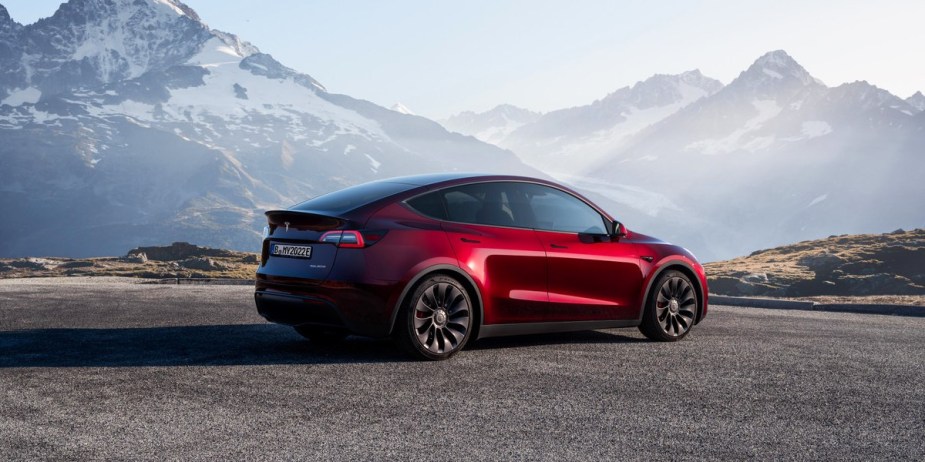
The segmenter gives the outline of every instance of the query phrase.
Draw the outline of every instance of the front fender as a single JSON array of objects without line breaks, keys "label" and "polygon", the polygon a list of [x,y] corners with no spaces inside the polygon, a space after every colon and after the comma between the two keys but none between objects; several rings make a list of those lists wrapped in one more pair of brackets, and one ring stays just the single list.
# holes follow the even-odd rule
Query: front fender
[{"label": "front fender", "polygon": [[677,269],[688,274],[694,284],[698,299],[698,305],[700,309],[695,323],[699,323],[706,315],[708,306],[708,289],[706,277],[703,267],[695,259],[680,255],[671,255],[655,262],[651,264],[639,298],[642,302],[639,312],[638,319],[640,323],[650,296],[652,296],[652,292],[653,286],[663,272],[673,269]]}]

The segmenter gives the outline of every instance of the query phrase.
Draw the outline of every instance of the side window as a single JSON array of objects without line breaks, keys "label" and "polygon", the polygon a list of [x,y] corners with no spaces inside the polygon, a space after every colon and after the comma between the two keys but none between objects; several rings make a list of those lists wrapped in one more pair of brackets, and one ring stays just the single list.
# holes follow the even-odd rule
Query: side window
[{"label": "side window", "polygon": [[532,228],[534,224],[533,214],[526,197],[519,189],[519,183],[493,182],[485,182],[449,188],[431,193],[409,200],[408,204],[420,213],[434,218],[456,222],[511,227]]},{"label": "side window", "polygon": [[525,183],[520,186],[535,218],[535,229],[564,232],[604,234],[607,230],[603,217],[597,211],[581,200],[565,192],[545,186]]},{"label": "side window", "polygon": [[447,220],[466,223],[476,223],[476,216],[480,208],[480,200],[467,192],[458,190],[449,190],[442,193],[447,205]]},{"label": "side window", "polygon": [[410,199],[407,202],[413,209],[422,214],[430,217],[444,220],[447,219],[447,212],[441,192],[437,192],[427,194]]}]

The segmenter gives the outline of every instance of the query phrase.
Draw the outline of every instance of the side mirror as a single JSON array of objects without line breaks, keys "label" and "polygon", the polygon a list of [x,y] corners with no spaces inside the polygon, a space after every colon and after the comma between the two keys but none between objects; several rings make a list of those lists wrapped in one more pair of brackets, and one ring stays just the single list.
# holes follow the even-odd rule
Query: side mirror
[{"label": "side mirror", "polygon": [[612,224],[612,232],[611,236],[618,239],[626,236],[627,234],[625,226],[620,222],[615,220]]}]

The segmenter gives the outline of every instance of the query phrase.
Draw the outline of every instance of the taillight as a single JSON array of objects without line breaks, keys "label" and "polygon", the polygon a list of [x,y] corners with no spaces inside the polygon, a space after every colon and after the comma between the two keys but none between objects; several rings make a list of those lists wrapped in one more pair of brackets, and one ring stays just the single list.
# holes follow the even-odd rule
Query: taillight
[{"label": "taillight", "polygon": [[350,230],[337,231],[330,231],[323,234],[319,240],[320,242],[331,243],[343,248],[363,248],[374,244],[383,238],[386,233],[385,229],[373,231],[366,230],[362,231]]}]

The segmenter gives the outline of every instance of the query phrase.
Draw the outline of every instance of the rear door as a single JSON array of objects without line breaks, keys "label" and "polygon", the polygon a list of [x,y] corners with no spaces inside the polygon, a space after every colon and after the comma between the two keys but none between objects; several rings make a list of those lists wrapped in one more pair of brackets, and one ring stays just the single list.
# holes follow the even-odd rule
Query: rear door
[{"label": "rear door", "polygon": [[446,232],[460,264],[481,286],[484,305],[484,324],[499,324],[546,321],[547,298],[546,279],[546,252],[526,216],[522,215],[511,201],[510,190],[514,183],[502,182],[487,182],[448,188],[408,201],[409,205],[427,215],[443,220],[442,227]]}]

